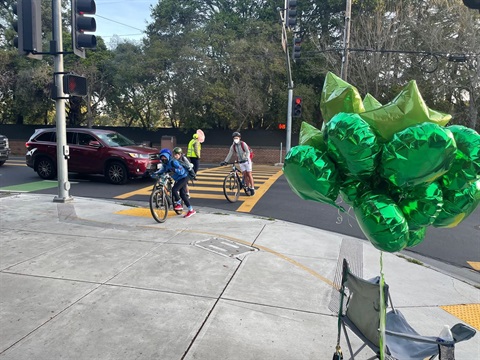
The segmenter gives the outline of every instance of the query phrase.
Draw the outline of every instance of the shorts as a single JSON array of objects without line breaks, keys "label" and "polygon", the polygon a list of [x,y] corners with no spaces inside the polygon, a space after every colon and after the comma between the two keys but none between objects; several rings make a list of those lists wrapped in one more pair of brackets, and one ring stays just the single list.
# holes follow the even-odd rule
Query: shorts
[{"label": "shorts", "polygon": [[249,172],[253,171],[252,170],[252,164],[251,160],[247,160],[249,161],[243,163],[239,163],[240,168],[242,172],[248,171]]}]

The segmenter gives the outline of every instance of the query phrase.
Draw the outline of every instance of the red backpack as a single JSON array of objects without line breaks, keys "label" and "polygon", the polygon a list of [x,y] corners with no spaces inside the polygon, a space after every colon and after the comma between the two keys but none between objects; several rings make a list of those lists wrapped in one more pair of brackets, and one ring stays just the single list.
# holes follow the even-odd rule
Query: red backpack
[{"label": "red backpack", "polygon": [[[250,159],[251,161],[254,157],[254,153],[252,149],[243,141],[239,142],[241,143],[242,149],[244,151],[246,151],[245,146],[245,144],[248,148],[250,155]],[[234,146],[234,150],[236,153],[236,146]]]}]

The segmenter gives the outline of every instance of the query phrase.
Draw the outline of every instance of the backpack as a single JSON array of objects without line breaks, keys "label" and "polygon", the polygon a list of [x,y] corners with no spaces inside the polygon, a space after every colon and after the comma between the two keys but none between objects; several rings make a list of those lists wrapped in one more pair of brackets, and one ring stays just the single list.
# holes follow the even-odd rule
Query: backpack
[{"label": "backpack", "polygon": [[[250,155],[250,159],[251,161],[254,157],[254,153],[252,149],[247,145]],[[243,151],[246,151],[245,148],[246,143],[242,141],[240,142],[242,147]],[[236,148],[235,146],[233,147],[235,152],[236,152]]]},{"label": "backpack", "polygon": [[196,179],[196,174],[193,168],[193,163],[192,165],[186,157],[186,156],[182,154],[182,156],[178,161],[184,168],[187,172],[188,175],[187,175],[189,179]]}]

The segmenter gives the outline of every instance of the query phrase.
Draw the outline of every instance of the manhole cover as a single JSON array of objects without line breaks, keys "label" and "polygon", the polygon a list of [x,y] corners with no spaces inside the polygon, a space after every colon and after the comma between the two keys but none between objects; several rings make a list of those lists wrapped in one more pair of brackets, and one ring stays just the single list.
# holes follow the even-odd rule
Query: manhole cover
[{"label": "manhole cover", "polygon": [[234,242],[229,240],[216,238],[200,241],[194,244],[199,247],[218,254],[228,257],[235,257],[237,258],[242,255],[246,255],[251,252],[257,251],[258,249],[245,245]]}]

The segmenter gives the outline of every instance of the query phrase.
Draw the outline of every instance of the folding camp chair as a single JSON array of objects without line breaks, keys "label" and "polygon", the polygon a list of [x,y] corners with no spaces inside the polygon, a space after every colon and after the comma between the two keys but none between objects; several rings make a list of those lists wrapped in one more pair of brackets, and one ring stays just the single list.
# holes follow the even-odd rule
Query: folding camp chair
[{"label": "folding camp chair", "polygon": [[[353,360],[366,345],[376,354],[368,359],[378,359],[380,355],[380,334],[379,330],[380,322],[380,277],[369,280],[365,280],[354,275],[350,270],[347,260],[343,258],[343,268],[340,292],[339,322],[337,344],[337,351],[332,359],[337,360],[342,359],[340,344],[341,333],[343,329],[351,358]],[[414,360],[434,359],[447,348],[452,349],[457,342],[468,340],[476,334],[475,330],[461,323],[454,325],[451,329],[454,341],[447,341],[434,336],[421,336],[410,326],[402,314],[393,306],[386,283],[384,289],[385,309],[390,302],[391,310],[386,314],[385,359]],[[362,346],[354,353],[347,331],[347,327],[363,342]],[[448,360],[454,359],[448,356]]]}]

